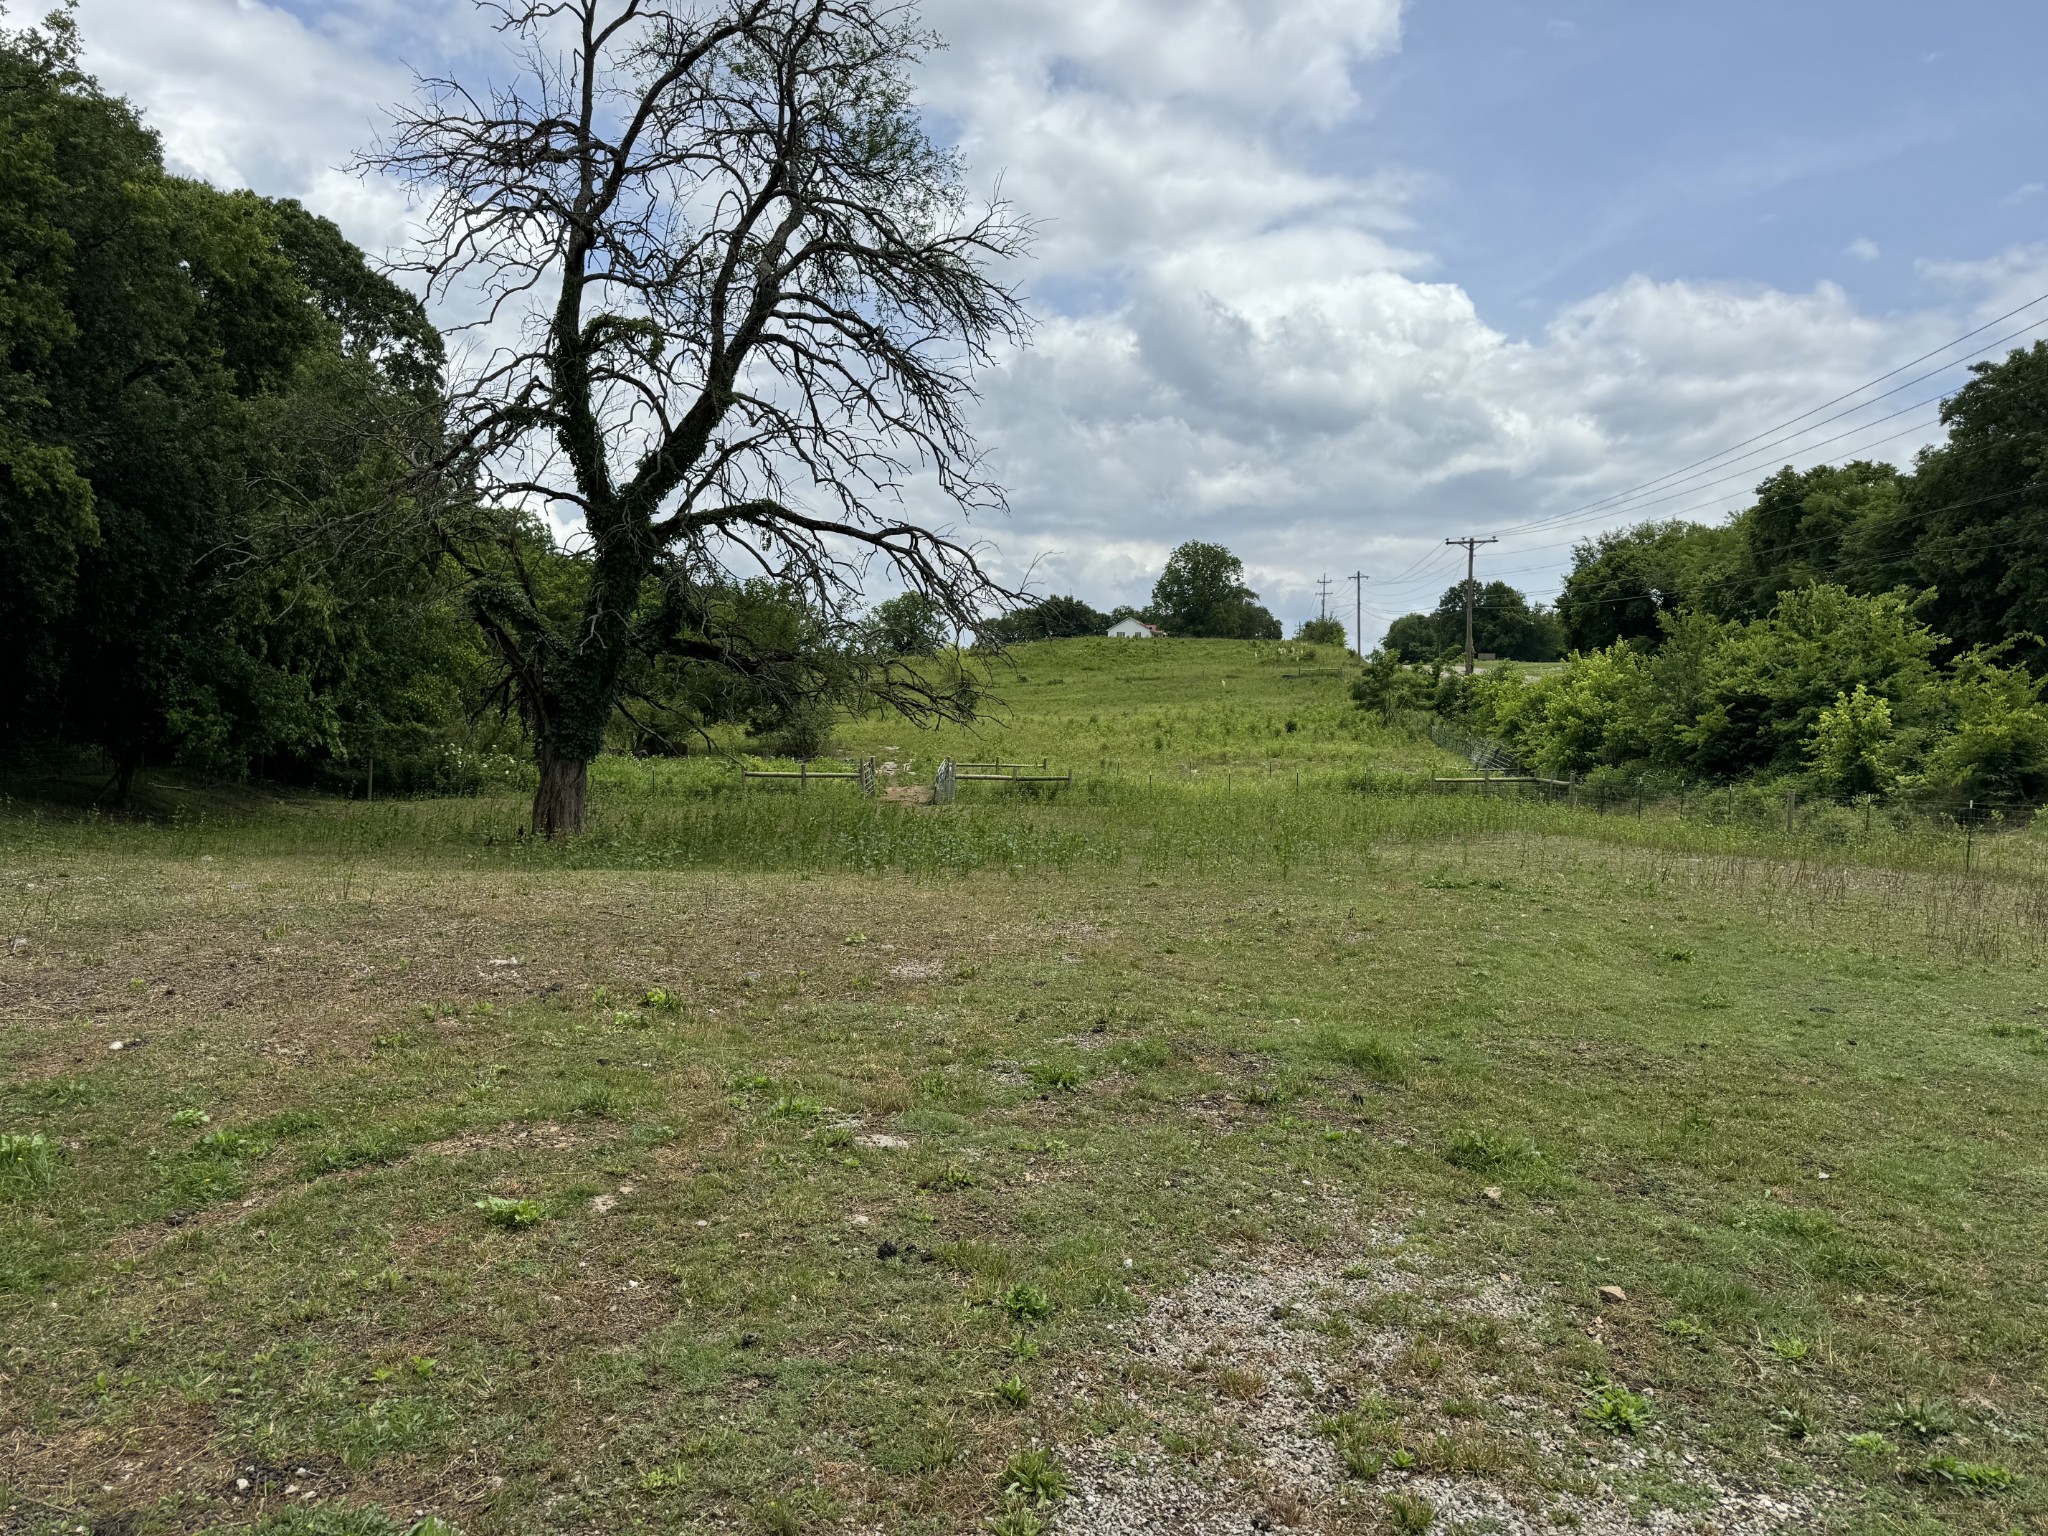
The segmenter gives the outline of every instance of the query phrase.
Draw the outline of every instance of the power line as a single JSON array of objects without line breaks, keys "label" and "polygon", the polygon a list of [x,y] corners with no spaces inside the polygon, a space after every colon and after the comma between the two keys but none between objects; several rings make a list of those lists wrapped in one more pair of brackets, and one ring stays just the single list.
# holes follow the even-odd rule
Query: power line
[{"label": "power line", "polygon": [[[1956,338],[1838,396],[1723,449],[1630,488],[1566,511],[1499,529],[1504,534],[1531,531],[1619,509],[1620,505],[1707,467],[1768,439],[1777,439],[1776,446],[1846,416],[1968,361],[1968,356],[1957,358],[1906,381],[1845,411],[1783,437],[1778,436],[1803,421],[1850,399],[1941,353],[1950,350],[2048,299],[2046,292]],[[2048,323],[2046,316],[1974,350],[1969,356],[1992,350]]]}]

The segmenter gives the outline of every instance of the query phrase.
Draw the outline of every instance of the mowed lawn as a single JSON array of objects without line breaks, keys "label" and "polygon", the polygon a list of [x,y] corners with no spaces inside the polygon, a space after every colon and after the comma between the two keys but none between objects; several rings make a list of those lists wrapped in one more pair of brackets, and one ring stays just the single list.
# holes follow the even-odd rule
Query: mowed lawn
[{"label": "mowed lawn", "polygon": [[[1014,803],[1000,790],[953,809],[847,806],[848,827],[954,828],[978,859],[849,873],[842,843],[678,864],[675,842],[610,840],[603,857],[513,857],[491,833],[342,835],[349,808],[311,803],[206,828],[85,825],[17,808],[5,831],[0,974],[0,1522],[9,1532],[400,1531],[431,1515],[465,1532],[1470,1530],[2038,1530],[2048,1515],[2042,1284],[2048,1279],[2048,1066],[2036,889],[2028,882],[1631,846],[1612,819],[1599,830],[1344,821],[1362,795],[1333,781],[1280,791],[1252,746],[1426,768],[1431,750],[1357,735],[1333,680],[1299,703],[1276,676],[1235,716],[1136,698],[1119,711],[1114,673],[1068,709],[1098,760],[1201,738],[1174,766],[1245,771],[1204,802]],[[1248,830],[1330,805],[1313,858],[1180,859],[1172,828],[1239,793]],[[1086,840],[1090,813],[1119,837],[1152,814],[1165,852],[1091,859],[1048,837]],[[686,844],[755,827],[774,805],[725,794]]]}]

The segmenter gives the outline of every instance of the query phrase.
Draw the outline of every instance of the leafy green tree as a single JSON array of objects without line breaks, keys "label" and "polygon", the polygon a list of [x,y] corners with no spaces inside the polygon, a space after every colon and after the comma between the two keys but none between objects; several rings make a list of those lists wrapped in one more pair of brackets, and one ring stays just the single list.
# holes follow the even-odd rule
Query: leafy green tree
[{"label": "leafy green tree", "polygon": [[1742,555],[1741,539],[1733,530],[1674,520],[1645,522],[1634,527],[1607,532],[1575,546],[1573,567],[1565,580],[1555,606],[1565,650],[1596,651],[1624,639],[1653,650],[1664,640],[1659,620],[1690,604],[1723,613],[1731,575],[1737,572]]},{"label": "leafy green tree", "polygon": [[1936,740],[1925,767],[1925,782],[1959,801],[1972,800],[1981,806],[2036,804],[2048,799],[2048,703],[2043,702],[2044,683],[2019,666],[2001,665],[1995,658],[2011,646],[1975,648],[1957,658],[1941,690],[1950,728]]},{"label": "leafy green tree", "polygon": [[1351,685],[1351,696],[1360,708],[1377,713],[1384,723],[1391,724],[1405,712],[1423,708],[1430,700],[1434,685],[1430,676],[1407,667],[1396,652],[1383,646],[1366,656],[1360,677]]},{"label": "leafy green tree", "polygon": [[1747,614],[1767,614],[1782,594],[1818,582],[1832,582],[1862,593],[1877,590],[1865,551],[1870,525],[1896,517],[1904,505],[1904,480],[1892,465],[1859,461],[1841,466],[1821,465],[1802,472],[1787,467],[1757,486],[1757,501],[1735,520],[1748,568]]},{"label": "leafy green tree", "polygon": [[1434,615],[1416,613],[1402,616],[1391,622],[1383,643],[1384,649],[1410,664],[1423,663],[1438,655],[1447,647]]},{"label": "leafy green tree", "polygon": [[1019,607],[982,625],[979,635],[995,644],[1018,644],[1041,640],[1103,635],[1117,619],[1094,609],[1080,598],[1069,596],[1049,596],[1034,603]]},{"label": "leafy green tree", "polygon": [[303,771],[347,749],[352,715],[375,720],[449,702],[422,674],[453,672],[432,644],[450,607],[414,518],[388,496],[405,453],[390,428],[432,432],[440,343],[414,299],[374,272],[333,227],[297,208],[164,175],[156,142],[125,103],[104,94],[78,64],[76,33],[61,13],[42,28],[0,36],[0,178],[21,189],[0,217],[0,325],[9,339],[0,388],[0,613],[25,662],[0,674],[0,732],[15,747],[40,741],[98,746],[114,760],[122,798],[144,761],[175,759],[211,772],[238,773],[259,762]]},{"label": "leafy green tree", "polygon": [[[1562,634],[1556,618],[1541,605],[1532,605],[1523,594],[1502,580],[1482,584],[1475,595],[1473,622],[1474,650],[1504,659],[1527,661],[1550,661],[1561,655]],[[1446,590],[1433,613],[1428,616],[1433,642],[1425,653],[1431,656],[1455,647],[1462,653],[1464,638],[1465,592],[1462,581]]]},{"label": "leafy green tree", "polygon": [[[2048,635],[2048,343],[2037,342],[1997,363],[1972,364],[1974,378],[1941,406],[1949,436],[1942,446],[1923,452],[1897,509],[1874,516],[1862,537],[1861,559],[1871,588],[1899,583],[1933,592],[1924,612],[1928,622],[1960,647],[2001,644],[2016,635]],[[2037,672],[2047,665],[2038,640],[2028,642],[2027,659]]]},{"label": "leafy green tree", "polygon": [[869,622],[876,646],[886,654],[896,656],[930,656],[935,654],[946,637],[946,612],[937,601],[922,591],[908,591],[877,605]]},{"label": "leafy green tree", "polygon": [[1605,649],[1575,655],[1562,671],[1526,684],[1515,678],[1504,679],[1510,686],[1487,691],[1484,723],[1520,757],[1546,775],[1561,776],[1582,773],[1596,767],[1642,760],[1650,755],[1650,727],[1654,703],[1654,680],[1646,655],[1629,641],[1618,641]]},{"label": "leafy green tree", "polygon": [[1174,549],[1153,590],[1151,612],[1158,616],[1154,621],[1173,634],[1199,638],[1280,639],[1284,633],[1278,621],[1257,600],[1257,594],[1245,585],[1243,562],[1221,545],[1191,540]]},{"label": "leafy green tree", "polygon": [[1348,635],[1342,621],[1331,617],[1319,617],[1303,621],[1298,627],[1295,637],[1297,641],[1315,644],[1329,644],[1343,647],[1348,645]]}]

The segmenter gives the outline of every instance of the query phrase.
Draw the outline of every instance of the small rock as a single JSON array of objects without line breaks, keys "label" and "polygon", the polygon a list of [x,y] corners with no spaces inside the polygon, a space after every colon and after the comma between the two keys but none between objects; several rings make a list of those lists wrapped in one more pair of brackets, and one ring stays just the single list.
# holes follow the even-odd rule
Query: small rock
[{"label": "small rock", "polygon": [[904,1137],[881,1133],[874,1133],[856,1138],[858,1144],[870,1148],[893,1150],[907,1150],[911,1143]]},{"label": "small rock", "polygon": [[870,1218],[864,1213],[855,1213],[848,1216],[847,1221],[851,1224],[857,1226],[865,1226],[869,1224]]},{"label": "small rock", "polygon": [[1491,1204],[1496,1205],[1502,1204],[1504,1197],[1504,1190],[1499,1186],[1488,1186],[1482,1192],[1484,1199]]},{"label": "small rock", "polygon": [[591,1198],[589,1205],[594,1214],[605,1214],[616,1208],[618,1202],[615,1196],[608,1194],[600,1194]]},{"label": "small rock", "polygon": [[1598,1293],[1602,1300],[1614,1303],[1622,1303],[1628,1300],[1627,1294],[1621,1287],[1614,1285],[1606,1285],[1599,1288]]}]

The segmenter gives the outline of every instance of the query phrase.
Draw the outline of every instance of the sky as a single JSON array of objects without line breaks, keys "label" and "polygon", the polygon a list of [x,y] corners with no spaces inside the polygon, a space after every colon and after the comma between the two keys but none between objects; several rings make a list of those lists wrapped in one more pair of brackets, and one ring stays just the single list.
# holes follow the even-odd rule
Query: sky
[{"label": "sky", "polygon": [[[1431,606],[1464,565],[1445,537],[1496,535],[1478,570],[1548,598],[1582,537],[1656,515],[1719,520],[1776,467],[1864,455],[1902,463],[1940,436],[1935,403],[1970,360],[2048,335],[2048,103],[2033,66],[2048,44],[2048,7],[2028,0],[1717,0],[1713,6],[1586,0],[926,0],[925,19],[948,39],[916,81],[929,123],[964,153],[971,186],[1001,188],[1040,227],[1034,255],[1014,273],[1038,322],[1031,343],[984,376],[975,427],[1010,495],[1009,516],[979,525],[1001,574],[1108,606],[1144,602],[1168,550],[1187,537],[1224,542],[1289,628],[1318,611],[1317,577],[1333,577],[1332,609],[1349,623],[1361,571],[1368,645],[1395,614]],[[471,0],[81,0],[89,66],[158,128],[174,169],[313,206],[374,254],[399,253],[410,228],[402,195],[343,169],[424,73],[505,74],[494,36]]]}]

